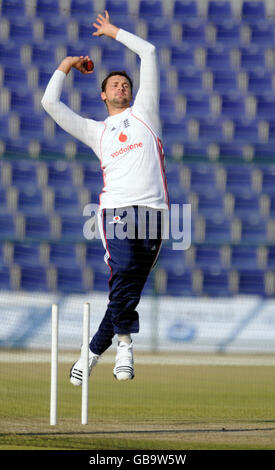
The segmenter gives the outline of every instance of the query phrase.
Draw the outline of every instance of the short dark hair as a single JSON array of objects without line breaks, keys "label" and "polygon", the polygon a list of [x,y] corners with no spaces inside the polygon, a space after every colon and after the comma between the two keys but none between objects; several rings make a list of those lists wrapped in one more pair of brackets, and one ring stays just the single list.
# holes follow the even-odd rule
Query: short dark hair
[{"label": "short dark hair", "polygon": [[111,71],[103,81],[101,87],[102,92],[105,92],[106,88],[106,85],[109,78],[113,76],[120,75],[118,76],[123,76],[128,80],[130,84],[131,92],[132,94],[133,84],[133,83],[131,79],[128,75],[126,71]]}]

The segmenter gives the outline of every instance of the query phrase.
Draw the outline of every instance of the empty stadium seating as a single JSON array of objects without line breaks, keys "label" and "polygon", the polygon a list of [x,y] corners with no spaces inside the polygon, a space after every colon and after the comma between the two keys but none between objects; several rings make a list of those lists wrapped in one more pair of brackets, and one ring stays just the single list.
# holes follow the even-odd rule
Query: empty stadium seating
[{"label": "empty stadium seating", "polygon": [[249,295],[274,296],[275,236],[275,112],[275,7],[268,1],[173,0],[166,2],[159,0],[106,0],[96,3],[86,0],[61,1],[57,0],[2,0],[0,9],[0,289],[18,289],[34,291],[85,292],[92,289],[107,291],[110,272],[103,260],[104,250],[100,240],[87,241],[83,235],[83,209],[88,202],[97,203],[103,180],[99,162],[92,150],[65,133],[44,111],[41,105],[41,97],[54,70],[65,56],[91,54],[96,64],[94,75],[85,77],[73,70],[68,77],[61,97],[65,103],[84,116],[100,120],[105,119],[106,111],[99,94],[101,81],[109,70],[119,67],[133,76],[137,90],[139,61],[120,44],[101,38],[92,37],[92,24],[98,5],[108,9],[115,24],[144,37],[156,45],[159,59],[161,86],[160,106],[168,183],[171,203],[192,205],[192,247],[182,252],[171,249],[171,240],[164,243],[154,276],[160,275],[162,288],[156,288],[152,279],[145,285],[144,294],[158,292],[166,295],[215,296]]}]

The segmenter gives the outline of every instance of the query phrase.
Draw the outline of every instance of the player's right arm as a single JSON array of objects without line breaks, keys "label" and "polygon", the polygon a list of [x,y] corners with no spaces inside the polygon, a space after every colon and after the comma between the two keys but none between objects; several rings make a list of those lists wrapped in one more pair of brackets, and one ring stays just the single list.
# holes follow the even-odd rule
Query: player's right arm
[{"label": "player's right arm", "polygon": [[61,95],[66,76],[70,71],[73,66],[75,68],[84,74],[91,74],[85,68],[83,64],[88,58],[88,56],[84,57],[66,57],[59,66],[52,76],[47,86],[43,97],[41,101],[43,107],[59,126],[63,128],[67,132],[93,149],[97,154],[97,136],[102,124],[93,120],[84,118],[73,111],[60,100]]}]

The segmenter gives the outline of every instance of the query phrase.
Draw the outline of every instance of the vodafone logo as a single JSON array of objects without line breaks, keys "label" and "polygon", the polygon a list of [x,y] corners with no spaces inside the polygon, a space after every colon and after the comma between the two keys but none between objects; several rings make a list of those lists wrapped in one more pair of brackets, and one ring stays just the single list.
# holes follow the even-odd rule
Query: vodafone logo
[{"label": "vodafone logo", "polygon": [[[140,143],[130,144],[125,147],[121,147],[120,150],[117,151],[111,154],[111,157],[116,157],[134,149],[140,148],[143,147],[143,143],[142,142],[138,142]],[[126,138],[127,140],[127,135]]]},{"label": "vodafone logo", "polygon": [[126,142],[128,138],[127,135],[122,132],[121,132],[119,136],[119,141],[122,142]]}]

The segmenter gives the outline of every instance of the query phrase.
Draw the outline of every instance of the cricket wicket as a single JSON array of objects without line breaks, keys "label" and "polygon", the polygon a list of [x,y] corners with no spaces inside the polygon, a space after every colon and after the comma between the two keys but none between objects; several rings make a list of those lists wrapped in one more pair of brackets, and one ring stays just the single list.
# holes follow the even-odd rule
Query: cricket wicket
[{"label": "cricket wicket", "polygon": [[[50,425],[56,425],[58,420],[58,416],[57,412],[58,408],[58,364],[59,342],[59,308],[58,304],[52,304],[52,317],[51,340],[51,377],[50,400]],[[90,321],[90,304],[85,302],[83,310],[83,341],[82,348],[83,368],[82,387],[81,410],[81,424],[85,425],[88,424],[88,409],[89,387],[89,343]]]}]

